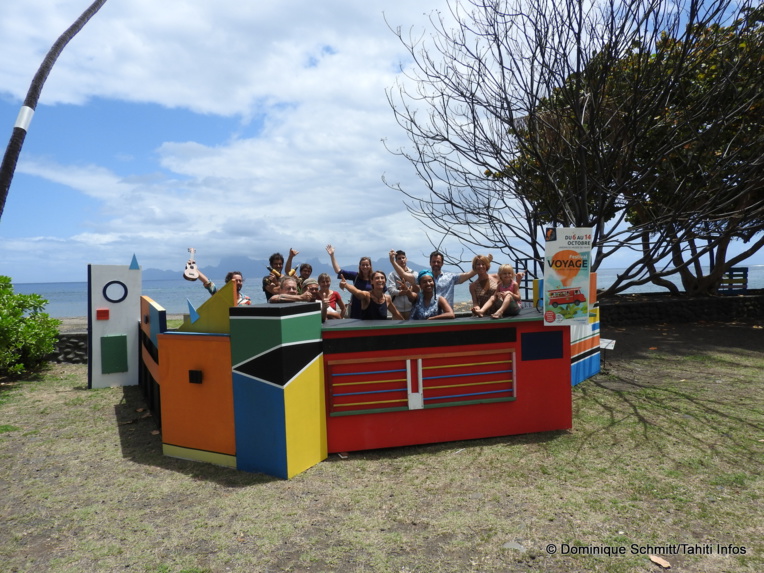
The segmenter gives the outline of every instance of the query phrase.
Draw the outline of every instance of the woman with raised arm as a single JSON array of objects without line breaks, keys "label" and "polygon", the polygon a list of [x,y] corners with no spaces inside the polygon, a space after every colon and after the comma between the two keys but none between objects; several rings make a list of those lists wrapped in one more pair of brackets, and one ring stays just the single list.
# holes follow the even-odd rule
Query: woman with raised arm
[{"label": "woman with raised arm", "polygon": [[[359,262],[358,272],[341,268],[336,260],[334,247],[330,244],[326,246],[326,250],[330,257],[332,266],[336,273],[338,278],[344,278],[351,281],[353,286],[359,290],[369,292],[372,290],[372,265],[370,257],[362,257]],[[350,313],[349,318],[361,319],[361,301],[355,296],[351,298]]]},{"label": "woman with raised arm", "polygon": [[377,271],[371,274],[372,291],[360,290],[346,280],[342,273],[340,273],[340,289],[347,290],[353,295],[353,300],[359,300],[360,315],[358,318],[362,320],[387,320],[387,314],[389,310],[395,320],[404,320],[402,316],[392,303],[390,295],[385,292],[386,280],[385,272]]}]

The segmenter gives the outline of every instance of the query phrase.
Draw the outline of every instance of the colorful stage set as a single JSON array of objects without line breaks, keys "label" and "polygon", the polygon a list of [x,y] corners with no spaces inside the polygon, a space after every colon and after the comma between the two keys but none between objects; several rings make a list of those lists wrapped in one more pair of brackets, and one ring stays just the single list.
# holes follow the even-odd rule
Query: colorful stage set
[{"label": "colorful stage set", "polygon": [[235,308],[231,283],[189,314],[178,330],[167,330],[165,309],[146,296],[138,296],[140,270],[135,263],[129,267],[90,266],[90,328],[93,357],[89,374],[91,388],[140,383],[149,405],[161,425],[164,454],[289,479],[336,453],[567,429],[572,425],[571,386],[599,372],[599,323],[572,326],[545,326],[535,308],[524,308],[516,318],[495,320],[471,318],[413,322],[339,320],[322,323],[319,303],[267,304]]}]

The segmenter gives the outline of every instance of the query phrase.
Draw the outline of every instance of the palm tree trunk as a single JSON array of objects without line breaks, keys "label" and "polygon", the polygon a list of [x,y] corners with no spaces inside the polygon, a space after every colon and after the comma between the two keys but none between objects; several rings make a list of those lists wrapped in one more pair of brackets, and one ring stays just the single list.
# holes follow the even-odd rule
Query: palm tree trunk
[{"label": "palm tree trunk", "polygon": [[102,7],[106,0],[95,0],[89,7],[57,40],[46,55],[32,81],[12,133],[0,167],[0,218],[2,217],[7,197],[26,134],[37,104],[44,84],[53,66],[64,48],[69,42]]}]

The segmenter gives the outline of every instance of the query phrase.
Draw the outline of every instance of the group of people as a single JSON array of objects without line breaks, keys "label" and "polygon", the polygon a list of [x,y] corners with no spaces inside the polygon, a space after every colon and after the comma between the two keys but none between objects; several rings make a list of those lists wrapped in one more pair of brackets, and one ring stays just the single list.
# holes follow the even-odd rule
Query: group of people
[{"label": "group of people", "polygon": [[[336,260],[334,246],[327,245],[326,250],[339,280],[339,287],[352,295],[347,307],[339,292],[332,290],[330,275],[322,273],[315,279],[311,277],[312,267],[307,262],[292,270],[292,261],[300,252],[290,248],[288,260],[279,253],[274,253],[269,259],[269,274],[262,278],[262,287],[268,303],[303,302],[321,302],[323,319],[348,318],[366,320],[386,320],[389,312],[395,320],[426,320],[454,318],[454,286],[476,277],[469,288],[472,299],[472,314],[478,317],[489,316],[499,318],[519,314],[521,298],[518,283],[522,276],[508,264],[500,266],[497,274],[489,274],[492,257],[480,255],[473,258],[471,271],[460,273],[441,272],[445,257],[437,250],[430,255],[430,269],[416,273],[408,267],[406,253],[401,250],[390,250],[389,257],[394,270],[387,275],[381,271],[373,271],[370,257],[361,257],[357,270],[342,268]],[[241,293],[243,278],[240,272],[233,271],[226,276],[226,283],[234,280],[238,306],[251,305],[251,299]],[[213,295],[217,290],[215,284],[199,272],[204,287]]]}]

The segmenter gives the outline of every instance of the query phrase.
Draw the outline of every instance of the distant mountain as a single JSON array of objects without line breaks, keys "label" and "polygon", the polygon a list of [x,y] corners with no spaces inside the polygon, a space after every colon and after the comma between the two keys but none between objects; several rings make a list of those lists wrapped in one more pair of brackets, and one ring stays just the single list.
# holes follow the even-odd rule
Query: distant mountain
[{"label": "distant mountain", "polygon": [[184,269],[182,268],[178,271],[163,270],[150,268],[152,269],[142,269],[142,280],[172,280],[180,278]]},{"label": "distant mountain", "polygon": [[[235,270],[241,272],[245,278],[251,279],[265,276],[268,272],[267,268],[269,264],[267,260],[258,260],[243,256],[232,256],[222,259],[217,266],[201,266],[200,269],[209,279],[221,281],[229,271]],[[175,270],[165,270],[150,268],[142,270],[142,279],[147,280],[171,280],[180,278],[184,269],[184,265]],[[313,269],[312,277],[317,277],[320,273],[327,272],[333,279],[336,275],[330,265],[322,262],[315,258],[305,260],[298,257],[293,266],[297,267],[304,262],[310,263]],[[387,274],[393,269],[387,258],[381,258],[372,263],[373,269],[381,270]],[[409,266],[412,270],[417,271],[428,268],[413,262],[409,261]],[[357,270],[357,261],[349,264],[345,261],[345,268],[349,270]]]}]

